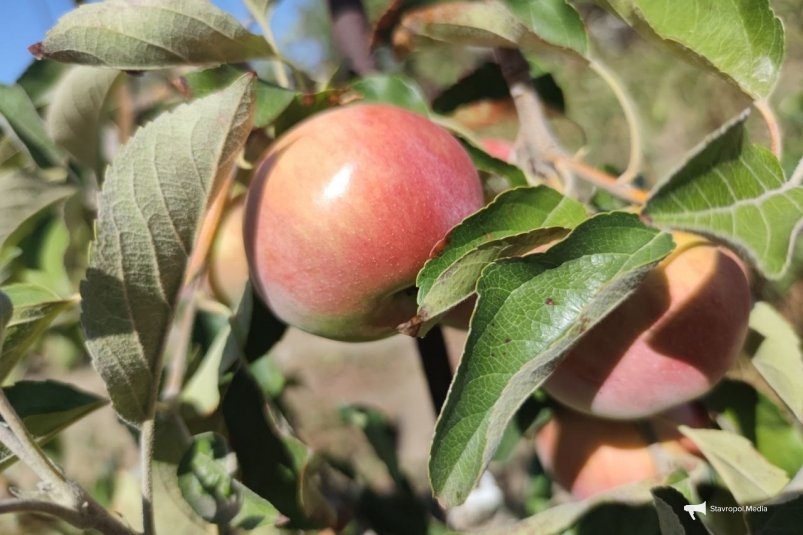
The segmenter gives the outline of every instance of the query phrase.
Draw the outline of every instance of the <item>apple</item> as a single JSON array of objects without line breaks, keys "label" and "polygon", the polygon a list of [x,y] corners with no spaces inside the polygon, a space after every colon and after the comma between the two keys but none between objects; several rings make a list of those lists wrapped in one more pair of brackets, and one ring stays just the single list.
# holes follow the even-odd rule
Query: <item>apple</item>
[{"label": "apple", "polygon": [[697,460],[692,456],[700,456],[700,451],[678,431],[677,426],[683,424],[692,427],[710,427],[710,421],[698,405],[686,404],[643,421],[612,421],[583,414],[564,407],[555,407],[553,417],[536,432],[535,446],[539,459],[545,470],[559,485],[577,499],[584,499],[622,485],[665,476],[678,467],[690,469]]},{"label": "apple", "polygon": [[746,337],[751,303],[750,287],[743,267],[735,256],[701,237],[683,233],[675,233],[677,248],[653,270],[626,301],[583,336],[561,361],[543,386],[554,399],[579,411],[615,419],[633,419],[651,415],[705,394],[723,377],[736,360]]},{"label": "apple", "polygon": [[211,251],[208,267],[208,279],[211,290],[215,297],[223,303],[231,307],[235,306],[239,301],[245,288],[249,275],[242,230],[245,207],[245,194],[234,196],[227,206],[223,214]]},{"label": "apple", "polygon": [[496,138],[486,138],[481,140],[480,145],[487,153],[494,157],[507,162],[512,162],[515,158],[515,148],[513,143],[507,140]]},{"label": "apple", "polygon": [[245,246],[254,288],[276,315],[285,322],[313,334],[344,341],[376,340],[394,334],[397,326],[413,317],[416,311],[414,280],[436,244],[460,221],[483,206],[483,188],[469,155],[450,133],[421,115],[391,105],[363,103],[329,110],[304,121],[282,136],[262,159],[249,188],[244,217]]}]

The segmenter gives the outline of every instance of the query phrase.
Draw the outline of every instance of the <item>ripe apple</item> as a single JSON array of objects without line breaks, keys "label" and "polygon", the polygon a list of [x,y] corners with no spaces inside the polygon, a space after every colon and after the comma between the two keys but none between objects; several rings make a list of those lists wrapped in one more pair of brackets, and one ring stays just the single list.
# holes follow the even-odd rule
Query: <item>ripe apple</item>
[{"label": "ripe apple", "polygon": [[559,364],[544,386],[545,390],[557,400],[577,410],[610,418],[627,419],[648,416],[702,395],[711,389],[735,362],[747,334],[751,298],[748,280],[739,261],[732,254],[697,236],[679,233],[674,235],[679,247],[648,275],[633,295],[586,334]]},{"label": "ripe apple", "polygon": [[235,197],[230,201],[223,214],[212,248],[208,268],[208,276],[209,284],[215,297],[222,302],[230,307],[236,305],[239,301],[245,288],[249,275],[242,230],[245,207],[245,194]]},{"label": "ripe apple", "polygon": [[256,290],[280,319],[307,332],[338,340],[359,341],[378,339],[394,334],[397,327],[416,313],[414,280],[433,248],[454,225],[483,206],[483,190],[478,174],[465,150],[447,131],[416,113],[385,104],[359,104],[322,112],[287,132],[269,151],[259,165],[249,189],[245,210],[244,233],[251,278]]},{"label": "ripe apple", "polygon": [[576,412],[564,407],[556,407],[552,418],[537,431],[535,439],[536,452],[547,473],[564,489],[577,499],[584,499],[622,485],[667,475],[678,467],[691,468],[694,455],[700,456],[700,450],[677,430],[677,425],[682,424],[694,427],[709,427],[709,419],[698,405],[685,404],[643,421],[611,421]]}]

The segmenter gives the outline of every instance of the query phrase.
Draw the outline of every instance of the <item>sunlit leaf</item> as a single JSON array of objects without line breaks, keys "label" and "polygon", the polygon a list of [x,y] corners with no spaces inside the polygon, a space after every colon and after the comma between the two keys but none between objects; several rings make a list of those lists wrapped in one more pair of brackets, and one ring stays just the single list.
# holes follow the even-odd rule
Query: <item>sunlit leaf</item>
[{"label": "sunlit leaf", "polygon": [[94,169],[97,165],[100,139],[101,116],[104,110],[104,103],[110,90],[122,73],[116,70],[79,66],[75,66],[70,69],[54,88],[52,100],[48,108],[45,120],[47,132],[56,143],[65,149],[80,163]]},{"label": "sunlit leaf", "polygon": [[755,304],[750,317],[750,327],[763,337],[752,354],[752,363],[767,382],[784,401],[799,421],[803,421],[803,363],[803,348],[800,340],[791,325],[773,308],[764,301]]},{"label": "sunlit leaf", "polygon": [[47,289],[29,284],[12,284],[1,288],[13,305],[13,313],[7,326],[5,342],[0,353],[0,381],[4,380],[32,344],[36,342],[57,316],[70,306],[78,303],[74,300],[63,299]]},{"label": "sunlit leaf", "polygon": [[519,48],[526,50],[560,50],[581,58],[585,57],[587,45],[583,23],[574,9],[562,0],[550,0],[536,3],[516,0],[505,2],[497,0],[467,1],[459,0],[426,6],[406,12],[401,21],[401,26],[413,34],[461,45],[490,47]]},{"label": "sunlit leaf", "polygon": [[737,0],[714,2],[703,0],[607,0],[614,10],[632,25],[649,36],[659,39],[684,57],[724,77],[754,99],[769,96],[778,78],[784,55],[784,32],[782,23],[772,10],[767,0]]},{"label": "sunlit leaf", "polygon": [[249,32],[229,14],[205,0],[139,0],[135,2],[127,0],[108,0],[104,2],[83,4],[61,17],[53,28],[49,30],[42,42],[30,47],[34,55],[62,62],[109,67],[124,70],[146,70],[191,65],[217,65],[273,56],[273,51],[263,38]]},{"label": "sunlit leaf", "polygon": [[496,262],[485,268],[477,286],[478,300],[465,350],[437,425],[430,454],[430,478],[436,496],[447,504],[462,503],[492,457],[507,424],[523,401],[546,380],[560,358],[581,336],[609,313],[635,289],[650,269],[674,247],[671,236],[645,226],[633,214],[613,213],[596,216],[577,226],[569,236],[543,253]]},{"label": "sunlit leaf", "polygon": [[[106,404],[106,400],[63,383],[49,380],[45,381],[21,381],[3,389],[16,413],[20,416],[25,426],[37,442],[44,443],[71,424]],[[17,458],[0,443],[0,470],[6,469]]]},{"label": "sunlit leaf", "polygon": [[48,136],[42,120],[30,99],[23,89],[17,85],[12,86],[0,85],[0,124],[6,135],[19,142],[22,148],[28,151],[38,166],[44,168],[61,165],[64,160],[64,155]]},{"label": "sunlit leaf", "polygon": [[695,150],[690,159],[652,192],[643,213],[659,227],[681,229],[712,236],[729,244],[753,262],[758,269],[769,278],[777,278],[783,275],[790,262],[794,240],[803,221],[803,187],[785,181],[780,163],[767,148],[746,143],[743,123],[747,116],[743,115],[708,139]]},{"label": "sunlit leaf", "polygon": [[574,51],[583,57],[588,54],[588,42],[583,21],[575,9],[566,0],[505,0],[505,2],[515,15],[539,38],[553,46]]},{"label": "sunlit leaf", "polygon": [[[257,79],[254,86],[255,105],[254,126],[260,128],[266,127],[288,107],[299,94],[295,91],[283,88],[261,80]],[[183,76],[192,97],[198,98],[208,95],[225,87],[244,74],[241,70],[228,65],[223,65],[217,68],[189,73]]]},{"label": "sunlit leaf", "polygon": [[751,504],[764,501],[777,495],[789,481],[784,471],[770,463],[756,451],[749,440],[732,432],[714,429],[695,429],[680,425],[680,431],[694,442],[722,479],[739,504]]},{"label": "sunlit leaf", "polygon": [[224,91],[179,107],[139,129],[134,137],[118,154],[107,172],[103,189],[98,200],[97,238],[92,248],[91,264],[81,288],[83,300],[81,320],[94,365],[106,383],[115,408],[123,419],[137,425],[149,414],[160,372],[159,365],[166,333],[172,320],[184,270],[217,175],[229,172],[251,128],[252,109],[251,76],[244,76]]},{"label": "sunlit leaf", "polygon": [[0,197],[0,248],[4,245],[7,239],[25,222],[44,209],[74,193],[75,189],[71,186],[52,184],[32,174],[19,170],[11,170],[0,173],[0,189],[3,193]]},{"label": "sunlit leaf", "polygon": [[549,187],[539,186],[532,188],[518,188],[502,193],[487,207],[466,219],[445,238],[443,249],[425,264],[417,278],[419,315],[422,319],[435,317],[461,302],[472,293],[483,268],[495,260],[525,253],[539,246],[562,237],[570,230],[586,219],[587,215],[582,204],[566,197]]},{"label": "sunlit leaf", "polygon": [[425,115],[429,115],[429,108],[426,98],[421,89],[414,81],[397,75],[373,74],[362,78],[352,84],[352,88],[361,95],[366,102],[380,102],[393,104]]},{"label": "sunlit leaf", "polygon": [[191,447],[184,455],[178,467],[178,482],[183,496],[197,514],[209,522],[234,527],[249,529],[266,524],[273,524],[279,517],[279,512],[268,502],[246,487],[232,476],[234,465],[232,457],[223,438],[213,433],[205,433],[194,437]]}]

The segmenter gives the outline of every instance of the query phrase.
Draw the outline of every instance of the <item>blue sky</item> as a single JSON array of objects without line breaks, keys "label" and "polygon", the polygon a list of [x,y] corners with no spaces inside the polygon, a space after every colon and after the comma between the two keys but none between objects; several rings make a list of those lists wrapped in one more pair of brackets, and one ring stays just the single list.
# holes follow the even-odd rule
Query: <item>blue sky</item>
[{"label": "blue sky", "polygon": [[[27,49],[28,46],[41,40],[49,28],[54,25],[59,16],[73,7],[73,0],[0,0],[0,63],[0,84],[13,84],[19,76],[31,62],[32,58]],[[294,7],[295,1],[280,2],[276,10],[273,26],[289,27],[296,15]],[[213,0],[213,3],[230,12],[240,21],[248,20],[248,12],[241,0]]]}]

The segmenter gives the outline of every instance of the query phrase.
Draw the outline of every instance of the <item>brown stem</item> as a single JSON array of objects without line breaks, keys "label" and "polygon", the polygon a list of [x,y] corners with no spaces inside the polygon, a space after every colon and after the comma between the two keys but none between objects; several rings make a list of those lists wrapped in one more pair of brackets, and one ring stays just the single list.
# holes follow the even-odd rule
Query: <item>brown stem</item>
[{"label": "brown stem", "polygon": [[621,181],[615,176],[609,174],[572,157],[562,154],[551,154],[546,157],[556,166],[564,166],[585,180],[600,188],[605,190],[622,199],[637,205],[643,204],[648,199],[648,192],[639,188]]},{"label": "brown stem", "polygon": [[[520,50],[511,48],[497,48],[495,54],[518,114],[520,127],[519,135],[522,140],[527,157],[527,170],[539,178],[547,181],[557,174],[561,175],[560,171],[553,166],[547,155],[552,154],[560,154],[564,152],[560,144],[550,129],[543,106],[530,77],[529,65]],[[565,190],[569,193],[573,192],[575,186],[573,177],[567,174],[563,176]]]},{"label": "brown stem", "polygon": [[416,338],[417,346],[421,364],[423,368],[436,418],[440,413],[446,399],[453,375],[441,327],[436,325],[422,338]]},{"label": "brown stem", "polygon": [[105,535],[134,535],[136,532],[123,524],[120,520],[114,517],[93,500],[84,502],[79,511],[46,500],[30,499],[9,499],[0,501],[0,514],[13,513],[33,513],[44,514],[58,518],[79,529],[86,530],[95,530]]},{"label": "brown stem", "polygon": [[371,38],[370,27],[362,0],[327,0],[332,24],[332,33],[337,47],[344,56],[349,60],[351,69],[359,75],[363,75],[378,71],[370,47]]}]

